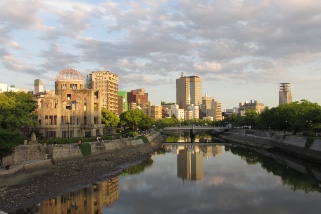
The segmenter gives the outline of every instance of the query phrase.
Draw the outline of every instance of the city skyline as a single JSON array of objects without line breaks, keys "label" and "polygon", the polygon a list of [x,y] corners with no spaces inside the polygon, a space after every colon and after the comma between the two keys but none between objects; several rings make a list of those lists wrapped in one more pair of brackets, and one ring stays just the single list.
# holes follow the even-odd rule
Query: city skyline
[{"label": "city skyline", "polygon": [[222,109],[233,108],[243,101],[257,100],[269,107],[277,107],[279,100],[278,83],[287,82],[292,84],[292,101],[304,99],[321,104],[321,99],[315,92],[321,91],[321,75],[320,71],[321,53],[319,43],[321,36],[321,18],[319,14],[321,2],[312,0],[308,2],[291,0],[279,1],[264,0],[260,1],[170,1],[144,2],[87,0],[77,1],[42,1],[38,0],[22,1],[12,0],[10,1],[0,1],[1,10],[0,40],[2,45],[0,49],[0,83],[33,90],[34,79],[42,79],[45,89],[53,90],[56,74],[63,69],[72,68],[78,70],[85,76],[96,70],[107,70],[119,75],[119,90],[129,91],[136,88],[145,88],[151,102],[159,106],[161,101],[176,102],[175,82],[182,72],[187,76],[200,76],[203,81],[203,94],[214,97],[222,103]]}]

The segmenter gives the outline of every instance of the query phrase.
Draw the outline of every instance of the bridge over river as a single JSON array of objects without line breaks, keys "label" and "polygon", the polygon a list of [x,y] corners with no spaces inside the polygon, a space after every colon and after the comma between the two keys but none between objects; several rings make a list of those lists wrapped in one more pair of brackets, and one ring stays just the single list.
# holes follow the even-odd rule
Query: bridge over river
[{"label": "bridge over river", "polygon": [[220,133],[221,132],[229,131],[230,127],[228,126],[224,127],[206,126],[201,126],[191,125],[189,126],[177,126],[167,127],[163,128],[163,131],[183,131],[187,130],[194,133],[198,131],[208,131],[212,130]]}]

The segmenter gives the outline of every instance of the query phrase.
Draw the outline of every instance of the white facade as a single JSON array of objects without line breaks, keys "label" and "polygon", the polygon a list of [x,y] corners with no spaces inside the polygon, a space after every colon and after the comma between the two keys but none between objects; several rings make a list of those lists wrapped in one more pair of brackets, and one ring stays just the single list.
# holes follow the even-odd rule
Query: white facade
[{"label": "white facade", "polygon": [[174,112],[175,117],[179,120],[184,120],[185,116],[184,118],[184,109],[175,109],[175,114]]},{"label": "white facade", "polygon": [[184,120],[185,116],[185,112],[184,109],[179,109],[179,105],[175,104],[166,104],[162,106],[167,109],[169,117],[171,117],[173,115],[179,120]]},{"label": "white facade", "polygon": [[11,87],[11,86],[7,88],[8,93],[9,92],[12,91],[13,92],[17,92],[19,90],[14,87]]},{"label": "white facade", "polygon": [[195,106],[192,104],[187,106],[187,110],[185,112],[185,119],[188,120],[195,119],[199,119],[199,106]]},{"label": "white facade", "polygon": [[8,91],[7,90],[7,84],[0,83],[0,93]]}]

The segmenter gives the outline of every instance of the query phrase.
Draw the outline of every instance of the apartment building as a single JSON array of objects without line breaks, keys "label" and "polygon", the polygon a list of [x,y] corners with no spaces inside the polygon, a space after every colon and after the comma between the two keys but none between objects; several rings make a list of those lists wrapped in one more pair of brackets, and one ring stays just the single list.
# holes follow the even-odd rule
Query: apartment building
[{"label": "apartment building", "polygon": [[117,114],[118,114],[118,75],[109,71],[93,71],[91,74],[87,75],[86,84],[86,85],[89,89],[93,89],[95,91],[99,91],[99,93],[102,98],[102,107],[104,107],[109,110]]},{"label": "apartment building", "polygon": [[148,106],[148,93],[146,93],[144,88],[140,88],[140,89],[131,90],[130,92],[127,92],[127,97],[128,105],[133,105],[130,103],[136,103],[136,106],[141,106],[139,107],[143,108]]}]

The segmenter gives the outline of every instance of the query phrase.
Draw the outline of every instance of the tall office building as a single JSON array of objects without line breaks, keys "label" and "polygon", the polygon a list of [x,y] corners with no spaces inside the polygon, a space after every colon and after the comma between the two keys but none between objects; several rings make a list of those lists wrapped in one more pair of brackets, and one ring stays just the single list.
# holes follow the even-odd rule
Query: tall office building
[{"label": "tall office building", "polygon": [[291,83],[280,83],[279,86],[279,105],[287,103],[291,103],[292,101],[292,96]]},{"label": "tall office building", "polygon": [[43,82],[39,79],[35,79],[37,80],[34,80],[34,94],[36,94],[40,92],[43,92],[44,90],[43,86]]},{"label": "tall office building", "polygon": [[176,79],[176,102],[179,106],[180,109],[187,109],[187,105],[194,104],[195,106],[200,105],[201,105],[202,101],[202,80],[200,77],[196,76],[187,76],[185,77],[182,72],[180,79]]},{"label": "tall office building", "polygon": [[118,114],[118,75],[113,73],[109,71],[93,71],[91,74],[87,75],[87,77],[86,84],[89,89],[94,89],[95,91],[99,91],[102,97],[102,107],[104,107],[109,110],[117,114]]}]

